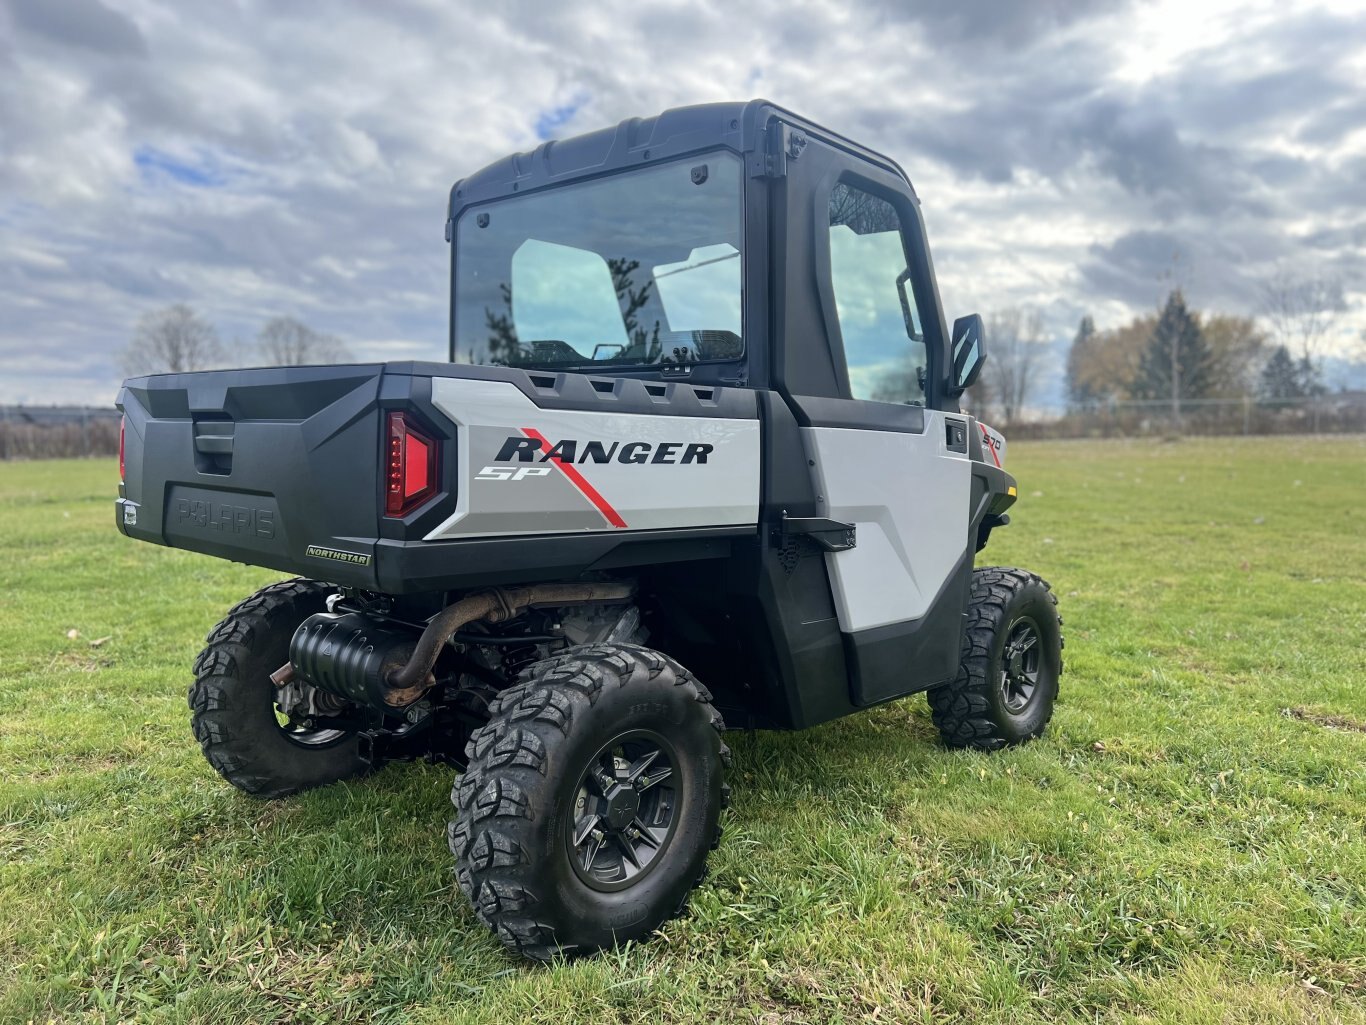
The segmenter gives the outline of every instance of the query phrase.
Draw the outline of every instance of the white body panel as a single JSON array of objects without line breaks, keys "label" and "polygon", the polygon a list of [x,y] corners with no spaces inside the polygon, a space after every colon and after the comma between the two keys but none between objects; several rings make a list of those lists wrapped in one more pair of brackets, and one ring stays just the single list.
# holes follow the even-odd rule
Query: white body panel
[{"label": "white body panel", "polygon": [[[458,425],[457,509],[426,537],[430,539],[747,525],[757,524],[760,480],[760,423],[756,420],[619,413],[540,408],[511,382],[436,377],[432,383],[434,405]],[[546,450],[565,440],[575,441],[575,461],[525,457],[499,460],[510,440],[538,436],[546,440]],[[588,443],[597,443],[597,457],[592,458]]]},{"label": "white body panel", "polygon": [[924,434],[826,427],[804,428],[802,433],[825,517],[856,524],[857,546],[851,550],[826,555],[841,630],[848,633],[921,618],[967,548],[971,471],[968,455],[947,451],[943,412],[927,411]]}]

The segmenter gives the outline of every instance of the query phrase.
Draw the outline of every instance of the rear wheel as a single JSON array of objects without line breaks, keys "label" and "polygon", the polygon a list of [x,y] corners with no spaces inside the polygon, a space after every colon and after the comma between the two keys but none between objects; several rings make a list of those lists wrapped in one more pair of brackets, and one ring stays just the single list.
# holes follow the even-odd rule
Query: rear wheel
[{"label": "rear wheel", "polygon": [[1057,611],[1057,601],[1048,584],[1036,575],[1020,569],[989,567],[975,570],[959,672],[952,682],[927,692],[933,719],[946,745],[991,750],[1027,741],[1040,736],[1052,715],[1062,668],[1062,620]]},{"label": "rear wheel", "polygon": [[207,637],[207,645],[194,663],[195,680],[188,693],[193,730],[209,763],[233,786],[258,798],[276,798],[359,775],[369,770],[371,764],[362,757],[358,735],[350,731],[314,727],[310,708],[321,717],[342,715],[345,703],[302,682],[291,683],[289,695],[271,681],[270,674],[287,662],[290,641],[296,628],[308,616],[325,610],[326,598],[334,589],[315,581],[289,580],[267,586],[235,606]]},{"label": "rear wheel", "polygon": [[633,645],[598,644],[577,648],[535,664],[493,706],[489,724],[476,731],[467,749],[470,764],[451,795],[458,812],[447,832],[459,883],[480,919],[514,952],[542,961],[559,954],[586,953],[646,936],[682,910],[719,838],[719,815],[727,796],[722,774],[729,754],[719,735],[723,725],[706,689],[676,662],[653,650]]}]

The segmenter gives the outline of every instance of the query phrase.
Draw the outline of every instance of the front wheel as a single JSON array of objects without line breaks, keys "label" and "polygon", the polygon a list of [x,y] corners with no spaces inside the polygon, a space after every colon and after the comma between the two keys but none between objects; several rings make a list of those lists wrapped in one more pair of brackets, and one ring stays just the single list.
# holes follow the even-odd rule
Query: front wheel
[{"label": "front wheel", "polygon": [[1028,741],[1041,735],[1052,716],[1062,670],[1062,620],[1057,611],[1057,599],[1043,579],[1022,569],[987,567],[974,570],[959,672],[953,681],[927,692],[933,719],[946,746],[990,750]]},{"label": "front wheel", "polygon": [[458,882],[479,917],[513,952],[542,961],[559,954],[587,953],[646,936],[683,908],[719,838],[719,816],[727,794],[722,774],[729,754],[719,735],[723,725],[706,689],[675,661],[651,649],[632,645],[595,644],[578,648],[535,664],[492,705],[490,723],[476,731],[467,748],[470,763],[451,794],[458,813],[447,830]]}]

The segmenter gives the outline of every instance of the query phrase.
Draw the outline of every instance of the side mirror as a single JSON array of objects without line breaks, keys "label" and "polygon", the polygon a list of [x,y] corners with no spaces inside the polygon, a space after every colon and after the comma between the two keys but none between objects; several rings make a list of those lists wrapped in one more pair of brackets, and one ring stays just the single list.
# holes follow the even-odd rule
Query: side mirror
[{"label": "side mirror", "polygon": [[949,384],[952,394],[961,394],[976,382],[986,358],[983,335],[983,322],[979,314],[972,314],[955,320],[952,335],[952,365]]}]

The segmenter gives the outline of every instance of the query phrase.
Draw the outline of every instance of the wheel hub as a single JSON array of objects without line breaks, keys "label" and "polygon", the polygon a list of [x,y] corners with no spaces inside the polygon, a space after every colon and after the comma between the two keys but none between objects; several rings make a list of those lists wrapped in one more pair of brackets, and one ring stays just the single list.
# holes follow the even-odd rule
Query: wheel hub
[{"label": "wheel hub", "polygon": [[570,861],[578,877],[593,889],[608,891],[623,889],[635,883],[656,864],[672,838],[677,817],[678,793],[675,787],[676,755],[667,740],[652,731],[637,730],[618,738],[602,748],[589,763],[578,783],[566,844]]},{"label": "wheel hub", "polygon": [[611,787],[605,799],[605,810],[602,816],[613,830],[623,830],[636,816],[640,806],[640,796],[633,786],[627,786],[618,784]]},{"label": "wheel hub", "polygon": [[1025,618],[1017,621],[1010,626],[1002,654],[1002,667],[999,688],[1002,701],[1008,711],[1017,714],[1023,711],[1030,703],[1038,687],[1042,648],[1038,629],[1033,620]]}]

